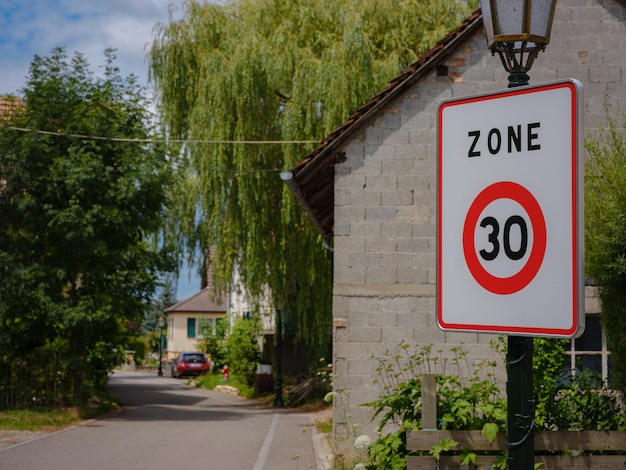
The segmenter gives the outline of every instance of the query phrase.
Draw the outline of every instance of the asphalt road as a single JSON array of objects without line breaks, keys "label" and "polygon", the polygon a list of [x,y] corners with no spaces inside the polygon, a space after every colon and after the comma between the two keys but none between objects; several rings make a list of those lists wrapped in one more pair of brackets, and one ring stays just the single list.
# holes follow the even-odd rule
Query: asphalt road
[{"label": "asphalt road", "polygon": [[123,412],[110,418],[86,421],[78,425],[0,450],[0,469],[7,470],[193,470],[296,470],[326,468],[324,447],[313,425],[314,415],[287,409],[276,409],[233,395],[186,386],[184,381],[169,378],[130,373],[116,372],[111,378],[110,391],[123,404]]}]

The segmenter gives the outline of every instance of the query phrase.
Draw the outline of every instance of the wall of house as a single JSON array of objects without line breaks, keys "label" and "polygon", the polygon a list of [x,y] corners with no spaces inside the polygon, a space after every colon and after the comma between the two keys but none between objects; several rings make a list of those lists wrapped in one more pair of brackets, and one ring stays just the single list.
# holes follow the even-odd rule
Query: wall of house
[{"label": "wall of house", "polygon": [[[440,77],[434,72],[394,104],[345,148],[347,160],[335,169],[334,283],[333,315],[335,395],[333,421],[335,437],[349,444],[359,434],[375,435],[371,409],[360,405],[378,397],[380,387],[376,384],[378,361],[387,351],[396,350],[402,341],[412,346],[431,344],[444,351],[463,342],[472,363],[497,357],[488,342],[495,336],[441,331],[436,324],[435,305],[436,257],[436,130],[438,105],[444,99],[507,88],[507,76],[498,57],[491,57],[481,33],[469,41],[447,62],[448,74]],[[557,3],[551,43],[545,52],[540,54],[530,72],[531,84],[570,77],[582,81],[585,91],[585,128],[593,130],[605,123],[606,114],[626,113],[626,9],[623,2],[604,0],[570,0]]]},{"label": "wall of house", "polygon": [[[270,335],[275,333],[275,312],[271,307],[270,294],[269,289],[266,289],[265,294],[258,307],[251,303],[246,293],[240,276],[238,270],[235,270],[231,290],[229,293],[228,310],[229,320],[232,326],[235,320],[241,316],[251,314],[258,314],[260,317],[262,330],[264,335]],[[263,349],[262,343],[260,348]]]},{"label": "wall of house", "polygon": [[[202,339],[201,334],[200,327],[202,320],[211,320],[215,326],[216,320],[225,317],[224,313],[209,313],[187,312],[177,312],[168,314],[166,360],[174,360],[180,352],[198,351],[198,341]],[[193,317],[196,321],[196,333],[195,337],[188,337],[188,319]]]}]

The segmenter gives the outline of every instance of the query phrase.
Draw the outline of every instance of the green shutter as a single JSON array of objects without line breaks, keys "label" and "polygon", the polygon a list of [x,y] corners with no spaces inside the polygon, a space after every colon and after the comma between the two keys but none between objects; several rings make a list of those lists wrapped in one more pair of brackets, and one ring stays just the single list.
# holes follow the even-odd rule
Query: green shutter
[{"label": "green shutter", "polygon": [[187,321],[187,334],[188,338],[195,338],[196,336],[196,319],[194,318],[188,318]]}]

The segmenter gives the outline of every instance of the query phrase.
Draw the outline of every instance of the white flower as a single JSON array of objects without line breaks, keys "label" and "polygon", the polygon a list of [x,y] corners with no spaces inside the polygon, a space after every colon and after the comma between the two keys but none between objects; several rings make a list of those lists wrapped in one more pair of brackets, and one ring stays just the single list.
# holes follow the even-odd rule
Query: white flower
[{"label": "white flower", "polygon": [[328,403],[332,403],[333,399],[337,394],[336,392],[328,392],[324,397],[324,402]]},{"label": "white flower", "polygon": [[366,470],[366,465],[363,463],[357,463],[354,468],[354,470]]},{"label": "white flower", "polygon": [[361,435],[356,438],[354,443],[354,447],[359,450],[365,450],[369,447],[372,442],[371,438],[369,436],[365,435]]}]

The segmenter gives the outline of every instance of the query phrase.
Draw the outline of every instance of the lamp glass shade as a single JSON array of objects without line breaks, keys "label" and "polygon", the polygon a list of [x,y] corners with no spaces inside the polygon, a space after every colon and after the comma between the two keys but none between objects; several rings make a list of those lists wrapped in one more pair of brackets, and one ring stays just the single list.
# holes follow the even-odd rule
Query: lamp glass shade
[{"label": "lamp glass shade", "polygon": [[530,33],[535,36],[546,38],[546,42],[549,41],[553,16],[556,4],[556,0],[544,0],[542,1],[536,1],[532,2],[532,5],[530,19]]},{"label": "lamp glass shade", "polygon": [[481,4],[486,37],[490,49],[496,47],[498,43],[517,43],[521,41],[544,45],[548,44],[551,30],[552,21],[557,0],[481,0]]},{"label": "lamp glass shade", "polygon": [[505,36],[516,35],[527,32],[525,17],[526,17],[525,12],[527,1],[515,0],[495,0],[493,4],[495,8],[495,19],[497,23],[493,26],[496,28],[496,34]]},{"label": "lamp glass shade", "polygon": [[481,0],[481,8],[482,12],[484,29],[488,48],[491,48],[494,42],[495,38],[494,28],[492,14],[492,6],[490,0]]},{"label": "lamp glass shade", "polygon": [[160,328],[164,328],[165,324],[165,321],[163,317],[161,315],[158,319],[158,327]]}]

